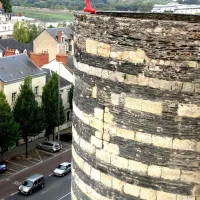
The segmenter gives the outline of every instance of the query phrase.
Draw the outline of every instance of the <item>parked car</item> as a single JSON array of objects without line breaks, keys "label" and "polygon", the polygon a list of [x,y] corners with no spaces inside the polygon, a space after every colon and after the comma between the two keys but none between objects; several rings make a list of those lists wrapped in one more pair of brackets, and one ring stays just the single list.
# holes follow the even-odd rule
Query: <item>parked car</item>
[{"label": "parked car", "polygon": [[52,152],[52,153],[58,151],[60,151],[61,148],[59,143],[55,141],[46,141],[44,142],[43,142],[37,145],[37,148],[40,149],[46,150]]},{"label": "parked car", "polygon": [[[60,137],[60,141],[63,141],[71,143],[72,141],[72,133],[63,133],[65,134],[61,134]],[[58,136],[56,136],[56,139],[58,139]]]},{"label": "parked car", "polygon": [[1,162],[0,163],[0,173],[5,172],[7,169],[7,167],[5,163]]},{"label": "parked car", "polygon": [[41,174],[35,174],[31,176],[26,179],[19,188],[18,190],[20,194],[21,193],[26,195],[30,195],[37,190],[40,189],[44,188],[44,184],[45,184],[44,180],[44,176]]},{"label": "parked car", "polygon": [[65,162],[61,163],[54,171],[54,175],[57,176],[64,176],[68,173],[71,172],[71,163]]}]

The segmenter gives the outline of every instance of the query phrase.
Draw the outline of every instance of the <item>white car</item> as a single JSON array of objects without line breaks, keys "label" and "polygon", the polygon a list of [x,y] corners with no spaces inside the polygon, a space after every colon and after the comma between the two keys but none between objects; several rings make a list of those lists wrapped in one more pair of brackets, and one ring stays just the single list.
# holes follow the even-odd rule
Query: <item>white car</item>
[{"label": "white car", "polygon": [[71,172],[71,164],[72,163],[64,162],[62,163],[55,169],[53,174],[56,176],[64,176],[68,173]]}]

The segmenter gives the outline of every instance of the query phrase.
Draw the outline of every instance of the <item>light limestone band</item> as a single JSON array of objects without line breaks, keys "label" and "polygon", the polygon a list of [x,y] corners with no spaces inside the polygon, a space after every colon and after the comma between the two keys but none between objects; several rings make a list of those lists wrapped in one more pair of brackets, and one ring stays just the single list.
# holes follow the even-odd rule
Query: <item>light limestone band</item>
[{"label": "light limestone band", "polygon": [[[141,199],[148,200],[195,200],[195,197],[180,195],[159,191],[154,190],[130,184],[127,183],[116,178],[101,172],[98,170],[94,168],[87,162],[82,159],[72,147],[72,152],[73,158],[75,162],[79,167],[79,168],[83,170],[85,174],[87,174],[90,178],[103,184],[105,187],[114,189],[127,194],[131,195],[135,197],[140,197]],[[75,180],[75,181],[81,190],[83,192],[89,196],[89,197],[94,198],[98,200],[102,200],[102,196],[95,191],[89,186],[81,180],[76,174],[74,169],[73,176]],[[103,197],[103,199],[108,199],[105,197]]]},{"label": "light limestone band", "polygon": [[111,113],[109,113],[109,109],[106,109],[107,112],[103,113],[105,112],[101,109],[99,108],[94,108],[94,115],[89,115],[85,113],[78,108],[74,102],[73,105],[73,110],[75,115],[84,123],[98,130],[96,134],[97,139],[96,140],[93,136],[92,138],[92,142],[98,142],[100,147],[102,145],[98,141],[99,138],[100,140],[104,137],[109,143],[109,137],[113,136],[117,136],[136,141],[148,144],[150,144],[157,147],[173,149],[178,150],[182,150],[200,152],[200,142],[193,140],[181,140],[176,138],[168,137],[164,137],[147,133],[146,133],[124,129],[117,128],[112,122],[113,117]]},{"label": "light limestone band", "polygon": [[[133,75],[121,72],[108,70],[91,66],[87,65],[88,64],[81,63],[76,61],[76,58],[74,58],[75,65],[77,69],[87,74],[99,77],[103,79],[107,79],[116,82],[118,82],[130,85],[148,86],[152,88],[164,90],[169,91],[179,91],[192,93],[197,92],[195,93],[200,93],[200,84],[196,83],[185,82],[175,81],[169,81],[162,79],[145,77],[142,73],[138,76]],[[115,65],[118,64],[112,61],[109,63]]]}]

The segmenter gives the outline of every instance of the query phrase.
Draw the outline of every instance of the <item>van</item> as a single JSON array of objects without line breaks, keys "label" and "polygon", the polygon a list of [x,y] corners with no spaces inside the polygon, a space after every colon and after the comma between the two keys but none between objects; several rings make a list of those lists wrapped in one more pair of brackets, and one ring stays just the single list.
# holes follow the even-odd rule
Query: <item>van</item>
[{"label": "van", "polygon": [[31,176],[26,179],[19,188],[19,193],[25,194],[26,195],[30,195],[37,190],[40,189],[44,188],[44,184],[45,184],[44,180],[44,176],[41,174],[35,174]]},{"label": "van", "polygon": [[46,141],[44,142],[43,142],[37,145],[37,148],[40,149],[46,150],[52,152],[52,153],[58,151],[60,151],[61,148],[59,143],[55,141]]}]

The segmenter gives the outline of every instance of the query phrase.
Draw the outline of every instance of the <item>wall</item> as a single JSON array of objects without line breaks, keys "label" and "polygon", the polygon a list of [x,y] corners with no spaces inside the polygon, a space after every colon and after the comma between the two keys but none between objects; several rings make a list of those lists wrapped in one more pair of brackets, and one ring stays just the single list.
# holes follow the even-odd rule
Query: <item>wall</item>
[{"label": "wall", "polygon": [[49,54],[49,61],[50,61],[56,58],[57,50],[57,42],[45,29],[33,42],[33,52],[37,54],[42,53],[40,52],[47,51]]},{"label": "wall", "polygon": [[200,111],[200,69],[199,56],[200,40],[200,16],[142,13],[99,12],[95,15],[79,13],[74,14],[75,36],[75,66],[74,73],[75,77],[74,102],[73,109],[74,113],[73,120],[73,143],[72,152],[73,158],[72,181],[72,199],[106,200],[111,199],[142,200],[199,200],[200,192],[200,131],[199,127]]}]

